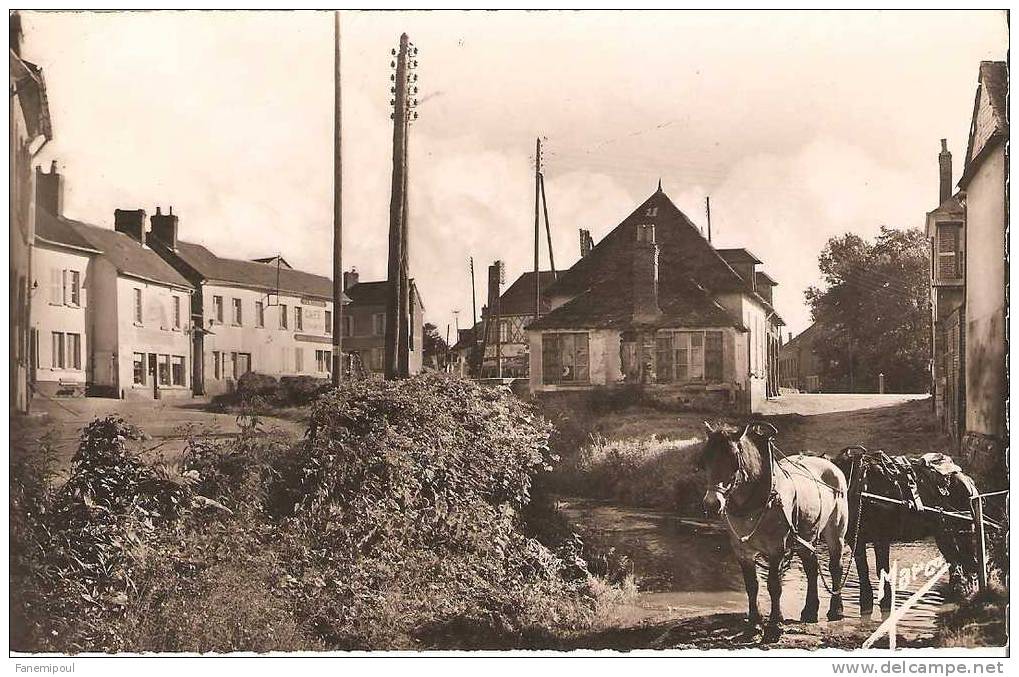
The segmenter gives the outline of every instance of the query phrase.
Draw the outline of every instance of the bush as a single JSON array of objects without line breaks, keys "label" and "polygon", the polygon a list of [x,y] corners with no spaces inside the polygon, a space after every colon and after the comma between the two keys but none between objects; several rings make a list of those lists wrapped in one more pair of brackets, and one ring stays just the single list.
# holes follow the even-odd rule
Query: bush
[{"label": "bush", "polygon": [[616,586],[591,579],[574,534],[557,520],[529,502],[534,479],[556,460],[549,448],[550,426],[536,411],[507,393],[434,373],[398,382],[358,381],[327,393],[315,403],[306,437],[299,442],[249,426],[234,440],[191,439],[177,467],[142,463],[132,445],[138,432],[113,416],[86,425],[67,483],[53,493],[42,461],[12,466],[12,583],[20,593],[12,597],[13,645],[25,651],[239,651],[531,646],[559,633],[590,624],[599,605],[614,598]]},{"label": "bush", "polygon": [[243,401],[249,401],[256,397],[269,401],[275,400],[280,394],[280,385],[277,379],[269,375],[253,372],[247,372],[238,379],[237,386],[237,396]]},{"label": "bush", "polygon": [[309,404],[329,388],[329,380],[307,376],[295,376],[293,377],[281,377],[280,382],[280,391],[275,403],[282,406],[303,406]]}]

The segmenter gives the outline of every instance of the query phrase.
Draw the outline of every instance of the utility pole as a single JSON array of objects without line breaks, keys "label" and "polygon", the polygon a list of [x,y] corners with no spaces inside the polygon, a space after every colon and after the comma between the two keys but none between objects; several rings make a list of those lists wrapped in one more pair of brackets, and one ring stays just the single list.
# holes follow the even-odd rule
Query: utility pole
[{"label": "utility pole", "polygon": [[400,38],[399,48],[392,51],[396,58],[391,64],[396,70],[391,77],[394,83],[390,91],[395,95],[391,102],[393,109],[393,159],[389,238],[388,287],[385,335],[385,359],[384,370],[386,378],[406,376],[408,338],[407,333],[409,320],[405,308],[409,309],[409,288],[406,249],[407,231],[406,227],[407,193],[407,136],[411,105],[408,72],[411,66],[410,56],[411,50],[408,36],[405,32]]},{"label": "utility pole", "polygon": [[336,10],[334,28],[334,163],[333,190],[333,296],[331,377],[333,386],[339,386],[342,380],[343,362],[342,348],[343,302],[342,228],[342,174],[341,151],[341,84],[340,15]]},{"label": "utility pole", "polygon": [[[535,319],[539,318],[540,310],[540,277],[539,258],[540,236],[540,214],[539,209],[541,174],[541,140],[539,136],[536,140],[535,165],[535,186],[534,209],[534,266],[535,288]],[[500,361],[500,377],[501,375],[501,359]]]},{"label": "utility pole", "polygon": [[541,197],[547,238],[551,272],[554,280],[557,279],[557,273],[554,261],[554,256],[552,239],[548,214],[547,202],[543,172],[540,176]]},{"label": "utility pole", "polygon": [[476,295],[476,289],[474,267],[473,257],[469,258],[472,295],[472,318],[471,327],[472,331],[477,322]]},{"label": "utility pole", "polygon": [[708,239],[709,245],[712,241],[711,219],[710,202],[710,196],[706,196],[705,200],[706,212],[707,227]]}]

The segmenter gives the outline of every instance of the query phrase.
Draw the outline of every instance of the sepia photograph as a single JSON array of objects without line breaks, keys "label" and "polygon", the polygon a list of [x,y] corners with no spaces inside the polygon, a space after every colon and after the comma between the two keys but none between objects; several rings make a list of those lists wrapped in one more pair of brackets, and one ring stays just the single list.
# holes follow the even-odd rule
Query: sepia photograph
[{"label": "sepia photograph", "polygon": [[[475,658],[700,657],[732,662],[741,657],[790,662],[781,673],[1004,673],[1009,650],[1009,10],[993,10],[102,10],[10,9],[9,14],[9,668],[16,673],[175,671],[171,657]],[[205,675],[233,668],[201,660],[186,669]]]}]

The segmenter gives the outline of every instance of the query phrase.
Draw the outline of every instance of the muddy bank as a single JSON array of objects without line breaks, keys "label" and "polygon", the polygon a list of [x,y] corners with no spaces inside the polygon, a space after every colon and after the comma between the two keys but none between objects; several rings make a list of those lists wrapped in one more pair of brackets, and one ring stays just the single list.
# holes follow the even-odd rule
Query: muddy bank
[{"label": "muddy bank", "polygon": [[[744,638],[746,597],[739,569],[732,555],[724,526],[713,522],[680,517],[663,512],[622,507],[607,502],[582,499],[562,499],[563,510],[582,537],[627,556],[640,592],[635,600],[616,609],[602,621],[596,631],[575,639],[575,647],[628,649],[649,648],[737,648],[761,645],[760,638]],[[883,620],[879,610],[862,619],[859,612],[859,587],[854,566],[850,571],[843,594],[847,615],[843,621],[806,624],[790,619],[777,648],[859,648]],[[897,625],[898,646],[932,646],[939,612],[947,608],[943,585],[937,585]],[[797,560],[784,576],[782,607],[785,618],[797,620],[806,595],[805,579]],[[941,557],[932,541],[893,545],[892,557],[901,568],[919,565]],[[762,568],[760,600],[763,609],[769,608]],[[822,615],[831,597],[822,584],[820,592]],[[827,553],[820,551],[824,575],[828,578]],[[897,603],[907,599],[909,590],[899,592]],[[885,639],[875,646],[888,646]]]}]

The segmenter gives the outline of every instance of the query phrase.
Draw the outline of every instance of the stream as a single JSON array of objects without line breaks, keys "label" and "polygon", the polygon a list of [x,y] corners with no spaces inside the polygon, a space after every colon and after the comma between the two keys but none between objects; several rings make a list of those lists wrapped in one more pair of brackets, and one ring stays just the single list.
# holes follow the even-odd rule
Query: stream
[{"label": "stream", "polygon": [[[706,520],[683,518],[665,512],[618,506],[605,501],[565,498],[560,502],[564,512],[579,534],[628,557],[640,592],[637,604],[648,612],[677,618],[723,612],[746,613],[747,603],[741,573],[732,553],[724,525]],[[943,592],[947,582],[946,576],[908,612],[897,625],[899,633],[919,639],[934,635],[936,618],[944,603]],[[806,594],[806,580],[797,557],[784,577],[782,608],[786,619],[798,619]],[[891,559],[900,567],[922,567],[941,556],[932,540],[892,545]],[[875,609],[870,619],[860,619],[858,581],[854,564],[850,561],[843,564],[851,569],[843,593],[846,621],[878,623],[881,619],[880,610]],[[759,603],[765,615],[770,605],[763,570],[759,568],[760,587]],[[820,618],[824,619],[830,597],[823,584],[819,582]],[[924,581],[918,580],[903,591],[897,591],[897,605],[905,600]],[[822,575],[830,582],[826,551],[819,549]],[[873,569],[873,553],[870,549],[869,555],[872,571],[872,585],[877,591],[877,577]]]}]

